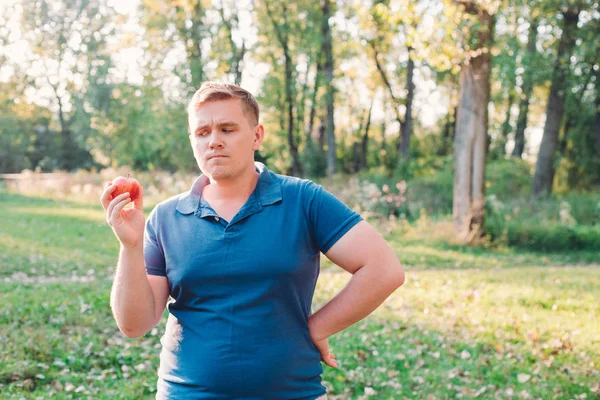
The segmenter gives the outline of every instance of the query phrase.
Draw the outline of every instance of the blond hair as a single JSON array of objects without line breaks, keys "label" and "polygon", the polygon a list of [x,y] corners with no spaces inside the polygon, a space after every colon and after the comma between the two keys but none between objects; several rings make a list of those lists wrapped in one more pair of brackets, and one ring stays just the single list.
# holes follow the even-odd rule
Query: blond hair
[{"label": "blond hair", "polygon": [[208,81],[203,83],[199,89],[194,94],[188,106],[188,116],[197,109],[197,107],[205,103],[209,102],[233,99],[241,99],[243,110],[251,126],[257,126],[259,119],[259,106],[254,96],[249,92],[235,84]]}]

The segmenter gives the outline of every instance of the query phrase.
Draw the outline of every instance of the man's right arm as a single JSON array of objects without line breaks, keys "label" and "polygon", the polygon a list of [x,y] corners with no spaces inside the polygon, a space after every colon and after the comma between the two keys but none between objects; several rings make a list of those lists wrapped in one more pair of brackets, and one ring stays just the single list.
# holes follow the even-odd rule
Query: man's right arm
[{"label": "man's right arm", "polygon": [[168,278],[160,276],[147,275],[143,255],[143,245],[132,248],[121,246],[119,258],[111,293],[111,308],[120,331],[128,337],[139,337],[151,330],[160,321],[166,306],[169,294]]},{"label": "man's right arm", "polygon": [[126,205],[132,202],[128,193],[120,194],[111,200],[111,193],[115,190],[114,185],[108,183],[101,197],[101,202],[106,212],[107,222],[112,228],[115,235],[121,244],[119,258],[111,292],[111,308],[120,331],[129,337],[138,337],[152,329],[160,320],[166,306],[169,294],[168,281],[166,277],[147,275],[145,265],[143,243],[145,219],[143,212],[143,194],[140,187],[140,194],[133,204],[133,208],[124,209]]}]

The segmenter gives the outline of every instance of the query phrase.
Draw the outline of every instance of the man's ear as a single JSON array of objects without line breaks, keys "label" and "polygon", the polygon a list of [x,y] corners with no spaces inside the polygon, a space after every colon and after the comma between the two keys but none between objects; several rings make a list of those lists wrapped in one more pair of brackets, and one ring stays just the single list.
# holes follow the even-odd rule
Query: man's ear
[{"label": "man's ear", "polygon": [[254,129],[254,135],[253,150],[256,150],[255,151],[259,149],[263,141],[264,137],[264,129],[263,125],[258,124]]}]

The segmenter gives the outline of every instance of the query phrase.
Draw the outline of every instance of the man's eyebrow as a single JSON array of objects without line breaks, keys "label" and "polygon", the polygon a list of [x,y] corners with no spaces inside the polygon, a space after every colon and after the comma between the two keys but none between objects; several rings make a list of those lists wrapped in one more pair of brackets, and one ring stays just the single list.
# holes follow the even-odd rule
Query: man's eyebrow
[{"label": "man's eyebrow", "polygon": [[[237,122],[233,121],[225,121],[221,122],[218,122],[216,125],[219,127],[227,126],[230,127],[238,127],[239,125]],[[198,125],[195,130],[196,131],[204,129],[213,125],[205,122],[204,124]]]}]

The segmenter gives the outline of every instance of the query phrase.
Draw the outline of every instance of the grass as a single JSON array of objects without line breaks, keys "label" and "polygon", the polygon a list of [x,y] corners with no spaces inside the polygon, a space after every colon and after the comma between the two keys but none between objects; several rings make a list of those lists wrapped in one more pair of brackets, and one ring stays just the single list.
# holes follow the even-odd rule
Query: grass
[{"label": "grass", "polygon": [[[406,266],[407,282],[368,318],[329,339],[341,367],[336,369],[325,368],[323,379],[332,399],[355,399],[371,397],[379,399],[510,398],[574,399],[595,398],[600,393],[600,313],[598,255],[592,252],[540,253],[486,246],[464,247],[452,244],[449,222],[420,221],[413,225],[387,224],[379,227]],[[154,398],[160,341],[165,320],[143,338],[127,339],[117,331],[109,306],[110,280],[119,247],[106,223],[100,206],[27,197],[0,192],[0,301],[4,306],[0,314],[0,345],[3,349],[0,367],[1,398],[107,398],[130,399]],[[313,300],[317,310],[347,283],[349,275],[325,261]]]}]

